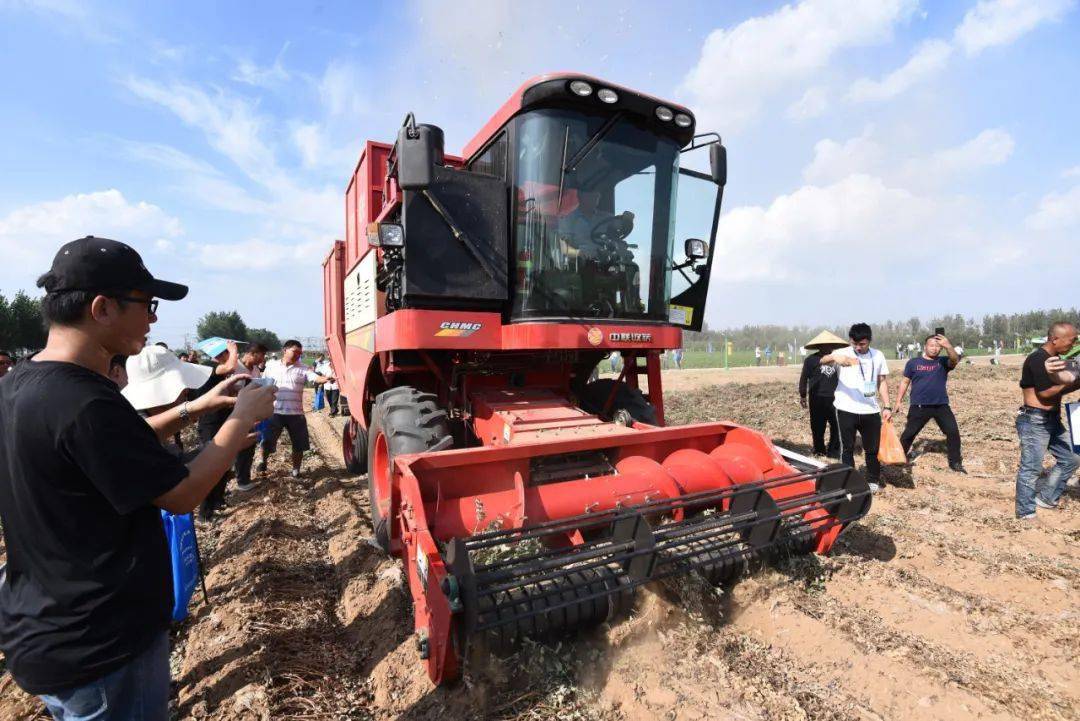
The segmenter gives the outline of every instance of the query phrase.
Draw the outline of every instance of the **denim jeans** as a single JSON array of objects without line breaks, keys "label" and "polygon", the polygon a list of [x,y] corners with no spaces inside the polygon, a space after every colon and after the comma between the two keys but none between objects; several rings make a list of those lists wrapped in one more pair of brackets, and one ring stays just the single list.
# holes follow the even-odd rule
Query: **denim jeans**
[{"label": "denim jeans", "polygon": [[[1056,504],[1063,493],[1068,479],[1080,464],[1080,458],[1073,453],[1068,430],[1062,422],[1059,412],[1047,412],[1023,407],[1017,416],[1016,425],[1021,447],[1021,458],[1016,480],[1016,517],[1026,516],[1036,512],[1036,494],[1045,503]],[[1057,461],[1040,488],[1038,483],[1043,467],[1043,459],[1048,449]]]},{"label": "denim jeans", "polygon": [[162,629],[146,650],[119,669],[93,682],[53,695],[40,696],[55,721],[169,721],[170,674],[168,632]]}]

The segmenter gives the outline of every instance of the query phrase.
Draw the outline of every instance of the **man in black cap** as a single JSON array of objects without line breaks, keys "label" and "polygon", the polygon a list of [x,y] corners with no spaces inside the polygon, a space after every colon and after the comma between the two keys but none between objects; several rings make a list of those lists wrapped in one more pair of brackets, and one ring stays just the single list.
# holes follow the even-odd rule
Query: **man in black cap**
[{"label": "man in black cap", "polygon": [[[0,512],[8,559],[0,585],[0,646],[13,679],[26,691],[40,696],[55,719],[168,719],[169,673],[168,627],[172,604],[170,563],[159,508],[175,513],[189,513],[211,489],[247,441],[251,425],[271,414],[274,388],[251,386],[232,398],[225,383],[203,397],[144,421],[108,377],[110,359],[116,354],[135,355],[143,348],[160,299],[180,300],[188,288],[153,278],[134,249],[116,241],[87,237],[65,244],[38,283],[46,292],[41,309],[50,329],[45,349],[21,363],[0,383]],[[160,444],[198,414],[230,406],[233,412],[209,446],[186,466]]]}]

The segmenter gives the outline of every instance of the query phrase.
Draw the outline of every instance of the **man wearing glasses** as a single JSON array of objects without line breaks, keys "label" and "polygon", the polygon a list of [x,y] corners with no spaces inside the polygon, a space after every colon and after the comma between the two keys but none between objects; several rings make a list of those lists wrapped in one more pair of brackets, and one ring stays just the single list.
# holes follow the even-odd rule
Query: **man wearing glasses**
[{"label": "man wearing glasses", "polygon": [[[9,672],[25,691],[38,695],[54,718],[167,720],[170,679],[168,629],[173,600],[170,561],[159,508],[184,514],[196,507],[230,466],[255,423],[271,415],[275,389],[250,385],[235,396],[228,392],[236,383],[223,383],[206,395],[144,420],[108,376],[111,357],[138,355],[156,318],[157,297],[172,301],[184,298],[188,287],[153,278],[134,249],[116,241],[87,237],[63,245],[38,285],[46,291],[41,310],[50,327],[46,349],[18,364],[0,384],[0,510],[8,562],[0,574],[0,646]],[[208,446],[186,465],[161,444],[200,414],[231,407],[231,414]]]}]

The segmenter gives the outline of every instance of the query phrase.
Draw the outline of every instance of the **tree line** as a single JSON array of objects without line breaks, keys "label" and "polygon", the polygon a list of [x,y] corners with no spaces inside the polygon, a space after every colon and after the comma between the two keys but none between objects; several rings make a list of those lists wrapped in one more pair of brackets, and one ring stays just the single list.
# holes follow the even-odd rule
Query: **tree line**
[{"label": "tree line", "polygon": [[46,333],[42,317],[39,299],[32,298],[22,291],[18,291],[10,300],[0,293],[0,349],[18,353],[22,351],[40,349],[45,345]]},{"label": "tree line", "polygon": [[218,337],[241,341],[253,344],[260,343],[271,351],[281,350],[282,342],[275,332],[262,328],[249,328],[236,310],[209,312],[200,319],[197,324],[197,335],[200,340],[212,337]]},{"label": "tree line", "polygon": [[[21,355],[40,349],[46,344],[47,332],[41,310],[41,299],[35,299],[20,290],[9,300],[0,293],[0,348]],[[209,312],[197,322],[197,338],[222,337],[254,344],[259,342],[272,351],[280,351],[282,343],[277,334],[265,328],[249,328],[236,310]]]},{"label": "tree line", "polygon": [[[920,343],[938,327],[943,327],[950,341],[968,348],[993,348],[996,342],[1000,342],[1006,350],[1028,350],[1032,339],[1044,337],[1051,322],[1065,320],[1080,324],[1080,311],[1076,308],[1053,308],[1009,314],[988,314],[980,318],[963,316],[959,314],[937,316],[926,319],[915,317],[900,321],[870,322],[873,331],[875,347],[886,349],[915,342]],[[749,350],[770,345],[776,348],[786,348],[789,344],[800,346],[824,329],[846,339],[849,326],[810,326],[748,325],[740,328],[717,330],[707,328],[699,333],[688,332],[684,336],[684,346],[689,350],[706,350],[710,345],[719,352],[723,340],[732,342],[734,350]]]}]

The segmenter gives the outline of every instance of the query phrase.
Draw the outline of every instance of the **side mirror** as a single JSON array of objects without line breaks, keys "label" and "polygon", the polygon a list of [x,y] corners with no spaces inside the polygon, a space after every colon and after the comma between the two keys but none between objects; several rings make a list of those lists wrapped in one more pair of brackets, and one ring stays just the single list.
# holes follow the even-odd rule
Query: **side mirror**
[{"label": "side mirror", "polygon": [[417,125],[413,123],[411,113],[399,133],[397,143],[397,174],[399,187],[408,190],[420,190],[428,187],[432,184],[433,167],[444,163],[444,135],[442,129],[433,125],[423,124]]},{"label": "side mirror", "polygon": [[708,257],[708,245],[704,240],[692,238],[685,240],[684,250],[686,257],[691,260],[700,260]]},{"label": "side mirror", "polygon": [[717,142],[709,147],[709,154],[712,180],[719,186],[725,186],[727,178],[727,160],[726,149],[721,143]]}]

